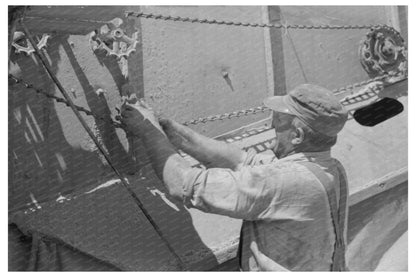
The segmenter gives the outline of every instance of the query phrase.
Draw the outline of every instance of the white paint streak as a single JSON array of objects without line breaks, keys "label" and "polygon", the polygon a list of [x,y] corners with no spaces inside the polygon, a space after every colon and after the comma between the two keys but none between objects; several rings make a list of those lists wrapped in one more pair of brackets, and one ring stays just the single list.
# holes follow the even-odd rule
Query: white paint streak
[{"label": "white paint streak", "polygon": [[[274,93],[274,86],[275,88],[274,79],[274,72],[272,58],[271,40],[270,35],[270,31],[268,28],[264,28],[265,54],[266,71],[267,77],[267,83],[268,95],[273,97]],[[263,5],[262,10],[262,21],[265,23],[270,23],[270,20],[268,12],[268,7]]]},{"label": "white paint streak", "polygon": [[58,179],[62,184],[63,182],[63,178],[60,172],[58,171],[60,170],[56,170],[57,175]]},{"label": "white paint streak", "polygon": [[25,121],[26,125],[30,132],[32,136],[34,141],[37,142],[38,142],[38,140],[32,128],[30,123],[29,122],[28,118],[26,118]]},{"label": "white paint streak", "polygon": [[164,202],[168,205],[175,210],[179,212],[179,208],[166,197],[165,193],[164,193],[157,189],[153,189],[149,191],[154,195],[154,196],[159,195]]},{"label": "white paint streak", "polygon": [[87,192],[85,192],[85,194],[89,194],[98,190],[104,188],[111,186],[117,183],[119,183],[122,181],[119,179],[112,179],[114,180],[110,180],[102,184],[91,190]]},{"label": "white paint streak", "polygon": [[27,142],[30,143],[31,143],[31,141],[26,131],[24,131],[24,136]]},{"label": "white paint streak", "polygon": [[58,162],[60,165],[62,170],[66,170],[67,168],[67,166],[61,153],[55,153],[56,159],[57,157]]},{"label": "white paint streak", "polygon": [[33,126],[34,125],[41,140],[44,141],[44,137],[41,130],[40,129],[38,125],[37,121],[34,116],[29,106],[27,106],[27,110],[33,122]]},{"label": "white paint streak", "polygon": [[60,194],[58,198],[57,197],[56,202],[63,203],[64,201],[68,201],[72,199],[64,196],[63,196]]},{"label": "white paint streak", "polygon": [[30,197],[32,202],[36,207],[37,209],[41,209],[42,208],[37,201],[34,196],[33,193],[30,193]]},{"label": "white paint streak", "polygon": [[34,154],[40,166],[43,167],[43,163],[41,162],[40,158],[37,153],[38,152],[34,152]]},{"label": "white paint streak", "polygon": [[18,124],[21,124],[22,117],[21,114],[20,107],[16,108],[14,110],[14,114],[16,121],[17,119]]}]

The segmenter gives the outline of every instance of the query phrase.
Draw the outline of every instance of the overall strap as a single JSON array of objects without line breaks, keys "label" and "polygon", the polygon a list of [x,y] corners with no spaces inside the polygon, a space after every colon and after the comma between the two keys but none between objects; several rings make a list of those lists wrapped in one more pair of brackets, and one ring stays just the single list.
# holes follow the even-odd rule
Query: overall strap
[{"label": "overall strap", "polygon": [[335,233],[335,247],[332,261],[333,261],[331,268],[332,271],[343,271],[346,269],[345,260],[345,244],[344,240],[345,218],[347,201],[347,185],[346,178],[343,173],[337,165],[337,168],[339,173],[340,189],[340,197],[339,206],[337,203],[335,189],[331,184],[331,182],[329,178],[321,168],[317,164],[310,162],[300,162],[300,164],[304,165],[309,171],[313,173],[323,186],[325,189],[329,203],[331,216]]}]

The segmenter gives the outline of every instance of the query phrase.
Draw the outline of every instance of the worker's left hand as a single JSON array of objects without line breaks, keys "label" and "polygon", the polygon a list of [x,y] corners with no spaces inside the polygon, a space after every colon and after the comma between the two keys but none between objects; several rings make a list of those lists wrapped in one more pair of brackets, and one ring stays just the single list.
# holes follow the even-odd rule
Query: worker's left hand
[{"label": "worker's left hand", "polygon": [[[152,109],[140,98],[136,103],[132,104],[125,102],[121,107],[121,117],[120,119],[123,127],[126,131],[131,133],[136,136],[140,136],[142,133],[150,131],[148,126],[152,126],[163,132],[161,127]],[[152,124],[146,124],[146,120]]]},{"label": "worker's left hand", "polygon": [[363,87],[358,91],[361,92],[369,92],[378,93],[379,91],[384,89],[384,83],[381,81],[374,81]]},{"label": "worker's left hand", "polygon": [[252,253],[254,258],[256,261],[260,271],[289,271],[284,267],[277,263],[276,262],[259,251],[257,243],[253,240],[250,245],[250,249]]}]

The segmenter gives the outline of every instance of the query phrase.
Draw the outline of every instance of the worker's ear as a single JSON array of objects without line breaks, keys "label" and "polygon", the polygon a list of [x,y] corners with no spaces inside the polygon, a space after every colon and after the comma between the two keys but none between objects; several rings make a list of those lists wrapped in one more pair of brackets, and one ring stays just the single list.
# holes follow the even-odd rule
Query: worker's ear
[{"label": "worker's ear", "polygon": [[293,145],[297,145],[301,144],[304,140],[305,136],[304,130],[302,128],[298,127],[293,131],[292,135],[292,139],[291,142]]}]

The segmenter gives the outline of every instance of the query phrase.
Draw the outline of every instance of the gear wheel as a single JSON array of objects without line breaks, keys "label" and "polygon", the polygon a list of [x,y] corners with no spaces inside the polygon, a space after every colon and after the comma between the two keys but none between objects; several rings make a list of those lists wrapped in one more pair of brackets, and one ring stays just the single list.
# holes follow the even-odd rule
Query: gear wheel
[{"label": "gear wheel", "polygon": [[93,32],[90,37],[90,43],[93,50],[103,50],[109,55],[115,56],[119,59],[123,58],[127,58],[131,53],[136,51],[136,46],[138,43],[138,32],[133,33],[132,37],[127,36],[121,27],[123,20],[119,18],[116,18],[101,27],[99,30]]},{"label": "gear wheel", "polygon": [[[35,50],[31,43],[29,41],[25,36],[26,35],[22,32],[15,32],[14,35],[12,45],[15,49],[15,52],[18,54],[23,52],[27,55],[29,55],[36,51]],[[47,45],[47,40],[51,37],[47,34],[43,34],[39,41],[37,45],[38,49],[42,49],[46,47]]]},{"label": "gear wheel", "polygon": [[407,50],[404,41],[399,32],[393,28],[386,26],[382,26],[380,27],[372,28],[370,32],[366,34],[366,37],[361,43],[359,47],[359,55],[361,64],[370,77],[374,77],[391,72],[400,72],[403,74],[407,74]]}]

